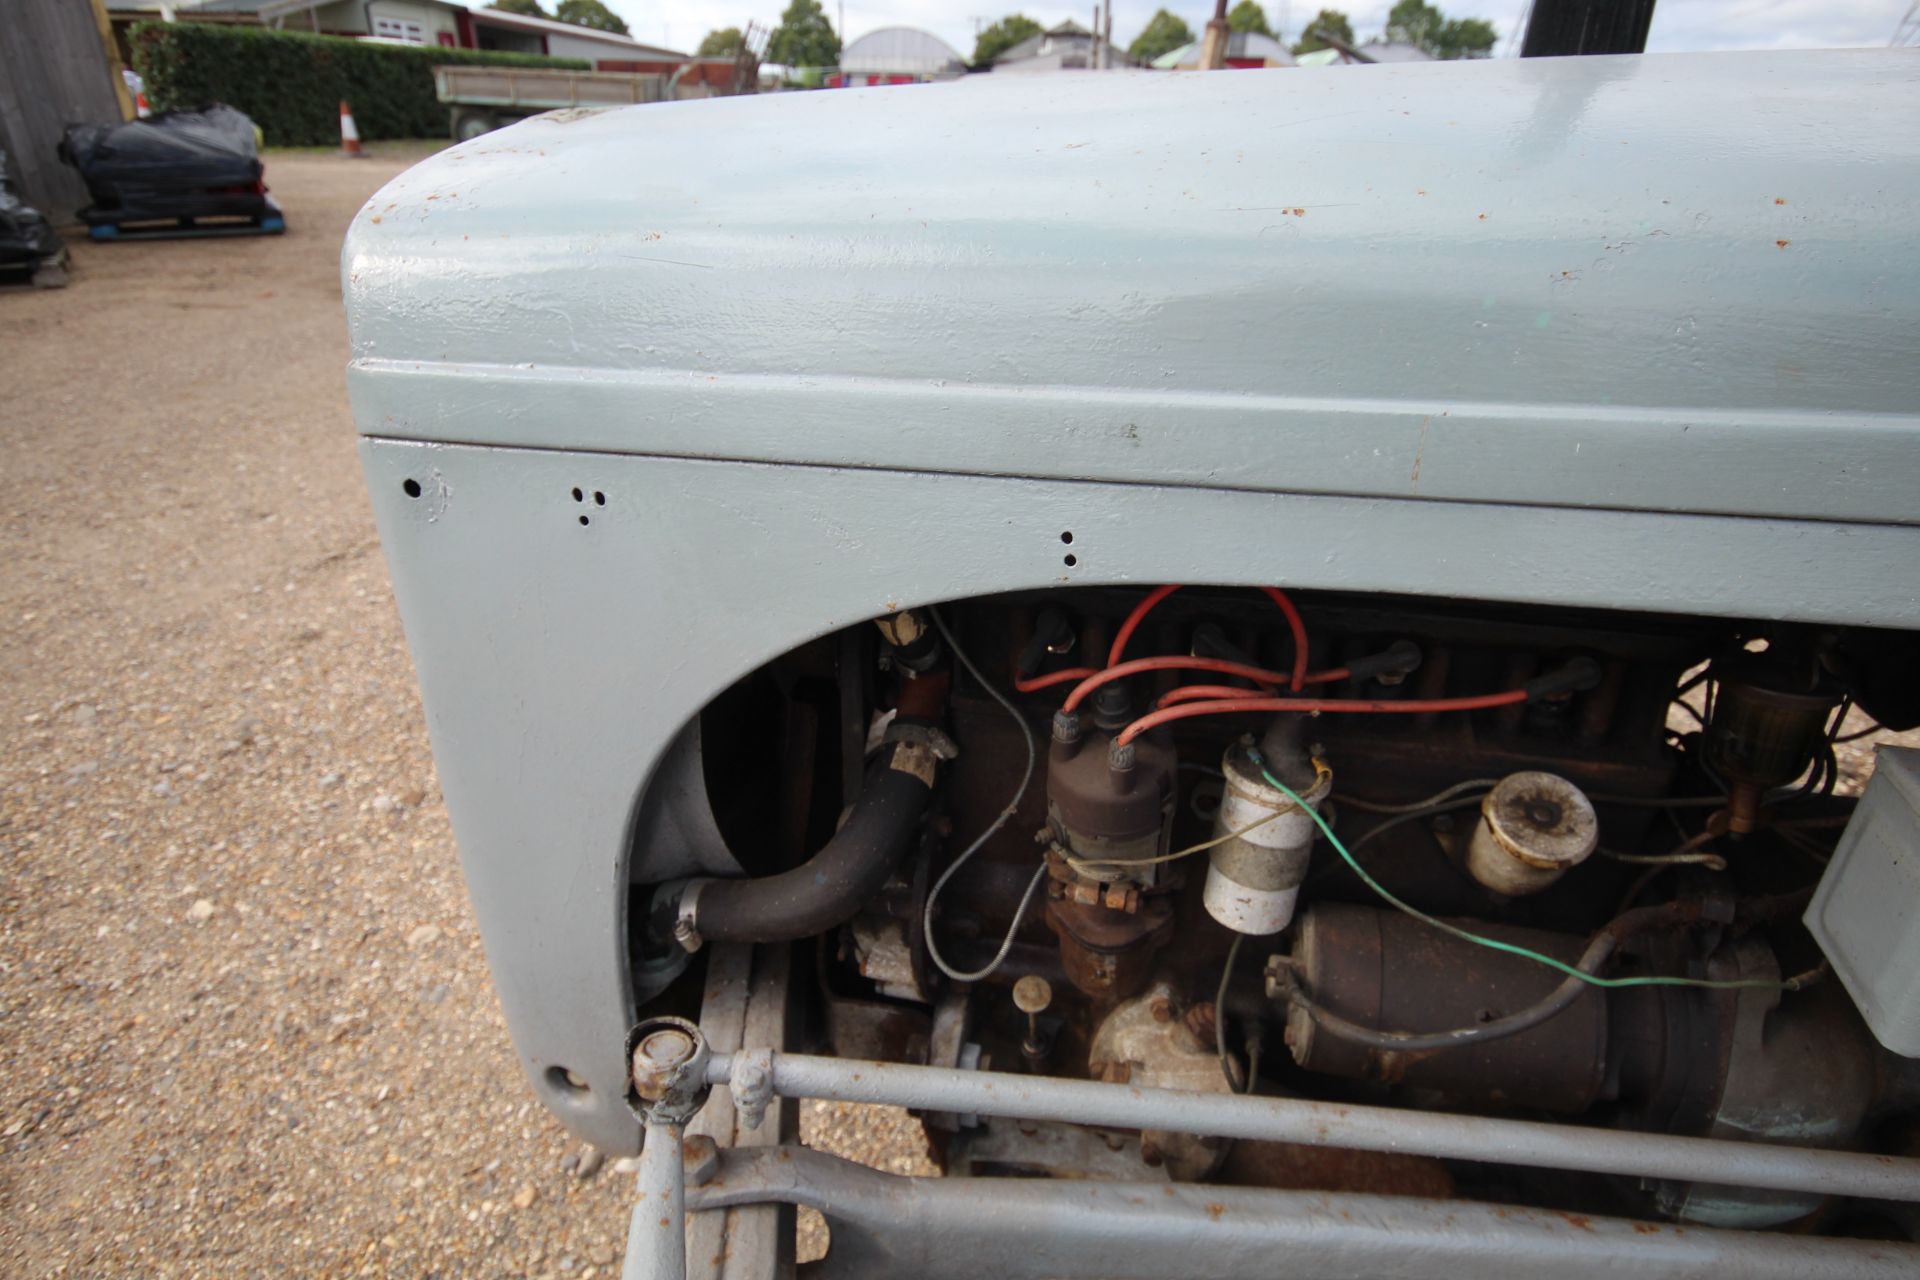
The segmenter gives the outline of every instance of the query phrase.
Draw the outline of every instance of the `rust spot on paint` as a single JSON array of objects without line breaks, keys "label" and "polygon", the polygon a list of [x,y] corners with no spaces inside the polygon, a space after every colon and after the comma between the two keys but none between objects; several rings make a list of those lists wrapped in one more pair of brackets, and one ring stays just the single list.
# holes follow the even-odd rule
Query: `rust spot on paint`
[{"label": "rust spot on paint", "polygon": [[1558,1215],[1577,1229],[1592,1232],[1591,1219],[1585,1215],[1563,1212]]},{"label": "rust spot on paint", "polygon": [[1778,239],[1775,242],[1777,248],[1782,249],[1788,247],[1791,241],[1787,239]]},{"label": "rust spot on paint", "polygon": [[1661,1228],[1657,1225],[1650,1223],[1637,1221],[1632,1224],[1634,1232],[1641,1234],[1656,1234],[1660,1232]]},{"label": "rust spot on paint", "polygon": [[382,217],[379,215],[371,215],[370,220],[373,224],[378,224],[382,222]]},{"label": "rust spot on paint", "polygon": [[1775,197],[1773,203],[1777,206],[1783,206],[1788,203],[1786,199],[1781,197]]},{"label": "rust spot on paint", "polygon": [[1209,1202],[1206,1206],[1206,1211],[1210,1218],[1217,1221],[1222,1217],[1225,1211],[1224,1204],[1217,1202]]},{"label": "rust spot on paint", "polygon": [[670,1228],[672,1224],[670,1217],[663,1217],[659,1220],[659,1225],[663,1228]]}]

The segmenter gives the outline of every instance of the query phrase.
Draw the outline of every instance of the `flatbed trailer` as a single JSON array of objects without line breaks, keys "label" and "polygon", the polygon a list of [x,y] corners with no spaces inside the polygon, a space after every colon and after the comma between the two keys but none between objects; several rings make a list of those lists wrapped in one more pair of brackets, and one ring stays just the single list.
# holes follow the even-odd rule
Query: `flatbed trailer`
[{"label": "flatbed trailer", "polygon": [[668,77],[657,74],[638,74],[485,66],[441,66],[434,68],[437,98],[448,105],[451,137],[463,142],[524,117],[551,110],[579,107],[619,106],[663,101],[667,98]]}]

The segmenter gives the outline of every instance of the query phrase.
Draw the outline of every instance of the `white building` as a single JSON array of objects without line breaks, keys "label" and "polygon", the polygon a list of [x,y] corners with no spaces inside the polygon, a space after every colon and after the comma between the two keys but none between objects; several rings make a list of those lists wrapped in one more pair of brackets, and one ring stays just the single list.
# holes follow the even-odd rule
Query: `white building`
[{"label": "white building", "polygon": [[871,31],[843,47],[839,62],[839,75],[828,79],[833,87],[912,83],[951,79],[966,74],[966,63],[960,54],[936,35],[917,28],[894,26]]}]

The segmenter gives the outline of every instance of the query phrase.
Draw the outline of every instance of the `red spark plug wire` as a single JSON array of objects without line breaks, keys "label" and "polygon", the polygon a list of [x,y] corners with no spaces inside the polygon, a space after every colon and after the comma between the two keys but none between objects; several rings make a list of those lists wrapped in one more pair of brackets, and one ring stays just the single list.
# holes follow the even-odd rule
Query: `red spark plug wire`
[{"label": "red spark plug wire", "polygon": [[1530,696],[1526,689],[1515,689],[1493,694],[1437,699],[1395,701],[1266,697],[1246,697],[1186,703],[1153,711],[1125,726],[1115,741],[1123,746],[1160,724],[1208,715],[1279,712],[1403,713],[1408,714],[1480,710],[1526,702]]}]

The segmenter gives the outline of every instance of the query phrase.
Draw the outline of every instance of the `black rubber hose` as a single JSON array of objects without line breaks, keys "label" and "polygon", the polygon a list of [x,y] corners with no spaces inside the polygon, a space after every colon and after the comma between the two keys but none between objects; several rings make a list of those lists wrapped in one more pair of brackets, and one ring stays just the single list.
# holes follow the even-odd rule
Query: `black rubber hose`
[{"label": "black rubber hose", "polygon": [[693,912],[695,928],[703,941],[768,943],[791,941],[820,934],[845,922],[878,892],[913,841],[932,794],[935,757],[928,747],[907,743],[891,744],[884,762],[875,769],[841,829],[811,859],[787,871],[754,879],[701,881]]}]

